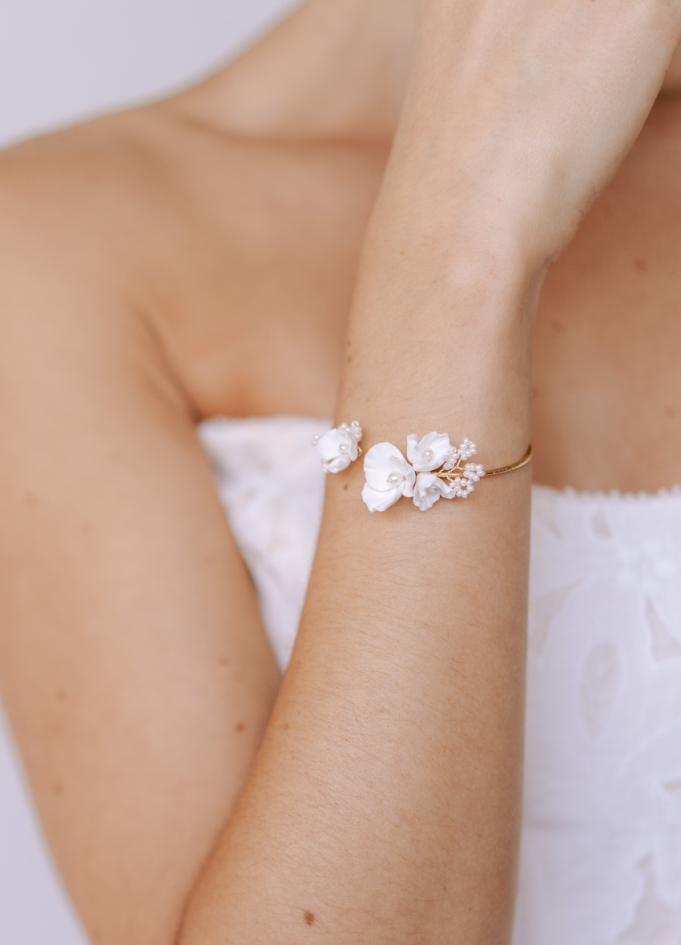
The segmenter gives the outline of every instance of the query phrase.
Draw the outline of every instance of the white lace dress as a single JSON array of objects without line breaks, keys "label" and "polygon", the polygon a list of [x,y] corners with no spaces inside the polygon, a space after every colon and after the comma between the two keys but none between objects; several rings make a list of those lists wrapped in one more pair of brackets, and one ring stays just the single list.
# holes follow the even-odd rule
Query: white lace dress
[{"label": "white lace dress", "polygon": [[[524,819],[517,918],[513,945],[681,945],[681,488],[650,495],[586,494],[533,487]],[[214,464],[218,488],[236,537],[259,590],[265,626],[280,664],[285,667],[293,645],[315,545],[323,499],[324,477],[310,439],[330,426],[314,419],[278,417],[249,420],[212,420],[200,426],[200,437]],[[20,796],[5,748],[0,758],[0,943],[23,945],[79,945],[82,939],[55,892],[55,884],[27,819],[25,799]],[[33,897],[49,920],[50,935],[33,934],[28,915],[20,916],[14,902],[20,890],[8,864],[21,845],[41,889],[33,882]],[[22,830],[7,831],[11,811],[23,818]],[[13,914],[14,932],[8,937],[2,914]],[[11,786],[9,814],[1,792]],[[14,850],[3,845],[7,833]]]}]

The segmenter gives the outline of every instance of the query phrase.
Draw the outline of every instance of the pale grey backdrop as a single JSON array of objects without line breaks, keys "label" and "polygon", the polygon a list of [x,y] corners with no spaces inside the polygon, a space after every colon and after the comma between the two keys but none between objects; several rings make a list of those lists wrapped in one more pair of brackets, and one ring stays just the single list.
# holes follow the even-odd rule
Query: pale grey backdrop
[{"label": "pale grey backdrop", "polygon": [[[120,105],[152,97],[183,84],[220,63],[291,4],[288,0],[0,0],[0,145]],[[0,945],[87,945],[64,895],[45,852],[0,709]]]},{"label": "pale grey backdrop", "polygon": [[225,58],[291,4],[291,0],[0,0],[0,145],[111,107],[156,95],[198,76]]}]

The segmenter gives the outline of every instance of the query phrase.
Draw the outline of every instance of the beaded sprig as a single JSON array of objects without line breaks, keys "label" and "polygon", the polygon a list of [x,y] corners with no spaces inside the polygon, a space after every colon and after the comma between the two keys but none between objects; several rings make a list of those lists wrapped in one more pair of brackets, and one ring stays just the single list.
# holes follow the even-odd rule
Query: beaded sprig
[{"label": "beaded sprig", "polygon": [[455,496],[465,498],[474,490],[474,485],[486,474],[482,465],[473,463],[465,463],[467,459],[476,454],[477,450],[476,444],[465,437],[459,447],[451,447],[446,459],[441,468],[432,472],[435,476],[450,483],[455,491]]}]

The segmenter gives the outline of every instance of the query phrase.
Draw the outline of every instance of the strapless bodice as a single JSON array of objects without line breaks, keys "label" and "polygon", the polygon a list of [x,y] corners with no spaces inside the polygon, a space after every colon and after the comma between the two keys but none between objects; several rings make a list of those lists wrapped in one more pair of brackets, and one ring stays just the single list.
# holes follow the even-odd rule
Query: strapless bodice
[{"label": "strapless bodice", "polygon": [[[515,945],[681,945],[681,488],[650,495],[587,494],[533,487],[524,816]],[[293,645],[312,560],[323,503],[324,476],[310,439],[331,424],[304,418],[276,417],[244,420],[212,420],[200,426],[200,437],[213,462],[217,484],[235,536],[258,587],[266,629],[282,668],[286,665]]]}]

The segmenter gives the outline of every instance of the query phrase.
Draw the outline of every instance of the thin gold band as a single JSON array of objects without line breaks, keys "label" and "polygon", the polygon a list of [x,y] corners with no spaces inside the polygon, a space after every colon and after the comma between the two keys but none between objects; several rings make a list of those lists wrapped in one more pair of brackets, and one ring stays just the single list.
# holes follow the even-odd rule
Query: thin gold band
[{"label": "thin gold band", "polygon": [[495,469],[489,470],[485,470],[485,478],[491,476],[503,474],[521,468],[530,462],[533,454],[533,449],[531,444],[530,444],[523,458],[516,463]]}]

